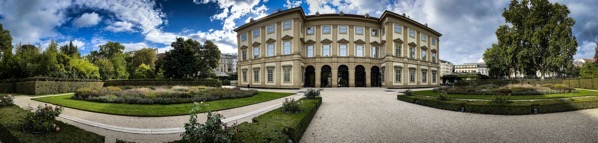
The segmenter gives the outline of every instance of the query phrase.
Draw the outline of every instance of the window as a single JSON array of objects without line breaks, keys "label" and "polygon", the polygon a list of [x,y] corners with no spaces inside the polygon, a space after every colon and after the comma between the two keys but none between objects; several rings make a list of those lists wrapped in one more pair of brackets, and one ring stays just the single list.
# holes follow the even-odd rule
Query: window
[{"label": "window", "polygon": [[284,47],[283,52],[284,55],[287,55],[291,54],[291,45],[290,41],[284,41],[283,46]]},{"label": "window", "polygon": [[423,83],[427,82],[427,70],[422,70],[422,82],[425,82]]},{"label": "window", "polygon": [[432,45],[436,45],[437,40],[434,38],[432,38]]},{"label": "window", "polygon": [[427,56],[426,58],[427,54],[427,51],[423,50],[421,52],[421,55],[422,53],[421,58],[424,62],[425,61],[427,60]]},{"label": "window", "polygon": [[268,68],[267,69],[267,81],[269,82],[273,82],[273,72],[274,68],[272,67]]},{"label": "window", "polygon": [[255,68],[253,69],[254,71],[254,75],[253,73],[254,78],[254,82],[259,82],[259,68]]},{"label": "window", "polygon": [[286,20],[288,21],[284,21],[283,24],[283,28],[284,30],[288,30],[291,29],[291,20]]},{"label": "window", "polygon": [[307,47],[307,56],[310,57],[314,57],[314,50],[312,45],[308,46]]},{"label": "window", "polygon": [[410,81],[411,83],[415,82],[415,70],[416,72],[415,68],[410,68],[409,71],[409,75]]},{"label": "window", "polygon": [[376,29],[372,29],[371,34],[371,36],[378,36],[378,30]]},{"label": "window", "polygon": [[323,56],[326,57],[330,56],[330,45],[323,45]]},{"label": "window", "polygon": [[291,76],[290,71],[291,73],[291,66],[285,66],[287,67],[283,67],[283,71],[284,75],[283,82],[285,83],[289,83],[291,81],[291,77],[289,76]]},{"label": "window", "polygon": [[328,26],[323,26],[323,34],[330,34],[331,28],[331,26],[327,25]]},{"label": "window", "polygon": [[397,25],[399,24],[395,25],[395,27],[394,32],[400,34],[402,33],[402,30],[401,25]]},{"label": "window", "polygon": [[259,52],[259,47],[254,47],[253,50],[253,55],[254,59],[255,59],[259,58],[259,54],[260,50]]},{"label": "window", "polygon": [[424,42],[428,41],[427,40],[427,35],[423,34],[421,34],[421,40]]},{"label": "window", "polygon": [[267,50],[269,58],[271,56],[274,56],[274,45],[271,43],[270,42],[267,46]]},{"label": "window", "polygon": [[432,62],[435,63],[436,63],[436,53],[433,52],[432,55]]},{"label": "window", "polygon": [[410,47],[410,57],[411,59],[415,59],[415,47]]},{"label": "window", "polygon": [[259,29],[255,29],[254,31],[253,29],[253,38],[259,37]]},{"label": "window", "polygon": [[409,29],[409,35],[411,38],[415,38],[415,31],[411,29]]},{"label": "window", "polygon": [[339,47],[339,55],[345,57],[343,56],[347,56],[347,45],[343,44],[342,43]]},{"label": "window", "polygon": [[242,72],[243,80],[243,82],[247,82],[247,71],[245,68]]},{"label": "window", "polygon": [[247,40],[247,35],[246,34],[242,34],[241,37],[241,41],[243,42]]},{"label": "window", "polygon": [[402,51],[402,45],[398,43],[395,43],[395,55],[396,57],[403,56],[401,55]]},{"label": "window", "polygon": [[378,58],[378,48],[376,47],[372,47],[371,50],[371,57],[374,58]]},{"label": "window", "polygon": [[395,67],[395,81],[396,83],[400,83],[401,81],[402,67]]},{"label": "window", "polygon": [[242,51],[242,59],[243,61],[247,60],[246,55],[247,55],[247,51],[248,50],[244,49]]},{"label": "window", "polygon": [[357,45],[356,48],[356,56],[359,57],[363,57],[363,45]]},{"label": "window", "polygon": [[363,27],[356,27],[356,34],[358,35],[362,35],[363,33]]},{"label": "window", "polygon": [[312,27],[307,27],[307,34],[309,35],[313,35],[314,33],[314,28]]},{"label": "window", "polygon": [[270,33],[274,33],[274,25],[269,25],[267,28],[267,32]]},{"label": "window", "polygon": [[436,80],[437,76],[437,72],[436,71],[432,71],[432,82],[435,83],[436,83],[437,79]]},{"label": "window", "polygon": [[380,73],[381,71],[381,75],[380,78],[381,76],[380,80],[383,84],[384,83],[384,79],[385,75],[384,77],[385,73],[384,75],[385,71],[385,67],[382,67]]},{"label": "window", "polygon": [[339,26],[339,33],[342,34],[346,34],[347,32],[347,26],[346,26],[342,25],[344,26]]}]

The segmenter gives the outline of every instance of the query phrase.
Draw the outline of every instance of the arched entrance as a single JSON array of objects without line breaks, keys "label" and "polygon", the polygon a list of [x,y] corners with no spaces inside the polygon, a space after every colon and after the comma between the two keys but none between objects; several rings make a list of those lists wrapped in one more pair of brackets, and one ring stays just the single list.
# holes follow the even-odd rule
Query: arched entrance
[{"label": "arched entrance", "polygon": [[365,68],[361,65],[359,65],[355,67],[355,87],[366,87],[366,77]]},{"label": "arched entrance", "polygon": [[324,65],[321,69],[321,87],[331,87],[331,67],[327,65]]},{"label": "arched entrance", "polygon": [[371,86],[374,87],[381,87],[381,75],[380,70],[377,66],[373,66],[371,69]]},{"label": "arched entrance", "polygon": [[315,87],[315,68],[312,66],[307,66],[305,70],[305,74],[304,79],[305,77],[304,83],[304,87]]},{"label": "arched entrance", "polygon": [[338,87],[348,87],[349,85],[349,78],[348,67],[344,65],[342,65],[338,67]]}]

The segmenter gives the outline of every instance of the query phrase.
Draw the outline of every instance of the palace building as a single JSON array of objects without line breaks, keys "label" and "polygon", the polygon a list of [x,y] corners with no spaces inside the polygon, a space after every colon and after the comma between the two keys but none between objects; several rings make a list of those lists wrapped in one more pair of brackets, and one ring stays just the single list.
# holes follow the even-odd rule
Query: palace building
[{"label": "palace building", "polygon": [[330,87],[376,87],[397,88],[430,87],[438,86],[440,82],[439,53],[439,38],[441,34],[424,24],[419,23],[402,14],[385,11],[379,18],[366,15],[345,14],[341,12],[337,14],[324,14],[306,15],[301,7],[281,11],[281,10],[260,19],[253,20],[235,29],[237,33],[238,47],[238,62],[237,66],[238,78],[238,86],[246,87],[275,88]]}]

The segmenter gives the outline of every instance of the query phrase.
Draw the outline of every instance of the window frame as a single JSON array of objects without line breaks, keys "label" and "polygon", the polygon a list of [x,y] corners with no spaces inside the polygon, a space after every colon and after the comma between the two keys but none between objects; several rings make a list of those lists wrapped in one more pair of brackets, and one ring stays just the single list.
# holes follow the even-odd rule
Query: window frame
[{"label": "window frame", "polygon": [[[275,33],[275,25],[268,25],[267,28],[267,32],[268,34]],[[271,30],[273,31],[270,31]]]},{"label": "window frame", "polygon": [[[259,28],[254,30],[253,31],[253,38],[256,38],[260,36]],[[256,37],[256,33],[257,31],[257,35]]]},{"label": "window frame", "polygon": [[394,67],[394,75],[395,73],[394,78],[395,76],[394,81],[396,83],[402,83],[402,67]]},{"label": "window frame", "polygon": [[274,69],[276,68],[272,67],[267,67],[267,77],[266,81],[269,83],[273,83],[274,81]]},{"label": "window frame", "polygon": [[[339,34],[347,34],[348,26],[344,25],[339,25]],[[342,30],[344,27],[344,33]]]},{"label": "window frame", "polygon": [[291,79],[292,81],[291,76],[292,66],[283,66],[283,83],[291,83]]},{"label": "window frame", "polygon": [[394,53],[396,57],[402,57],[402,44],[398,43],[393,43],[395,44],[394,49]]},{"label": "window frame", "polygon": [[371,36],[376,37],[380,36],[378,35],[380,34],[378,29],[369,28],[372,30],[370,32]]},{"label": "window frame", "polygon": [[291,20],[286,20],[284,21],[283,22],[283,30],[288,30],[292,29],[291,26],[292,28],[292,24]]},{"label": "window frame", "polygon": [[322,57],[330,57],[331,55],[331,45],[329,44],[323,44],[322,47]]},{"label": "window frame", "polygon": [[255,83],[259,83],[259,70],[261,69],[257,68],[254,68],[253,71],[253,78],[254,76],[253,81]]},{"label": "window frame", "polygon": [[[348,51],[347,53],[348,48],[347,50],[348,45],[346,44],[339,44],[339,55],[340,57],[344,57],[348,56]],[[342,48],[344,45],[344,49]]]},{"label": "window frame", "polygon": [[268,43],[267,46],[267,55],[268,57],[272,57],[275,56],[275,47],[273,43]]},{"label": "window frame", "polygon": [[[309,35],[314,35],[315,31],[314,29],[316,28],[312,26],[313,27],[306,27],[306,34]],[[311,34],[310,32],[311,30]]]},{"label": "window frame", "polygon": [[428,36],[425,34],[421,34],[421,38],[420,36],[421,40],[421,41],[426,42],[427,42],[427,40]]},{"label": "window frame", "polygon": [[422,83],[427,83],[427,69],[422,69],[421,71],[422,79],[421,77],[422,81],[421,79]]},{"label": "window frame", "polygon": [[364,57],[364,45],[360,44],[356,44],[355,47],[355,56],[358,57]]},{"label": "window frame", "polygon": [[[331,34],[332,29],[331,25],[323,25],[322,28],[322,33],[325,34]],[[328,28],[328,32],[326,32],[326,28]]]},{"label": "window frame", "polygon": [[292,52],[291,53],[292,49],[291,41],[289,40],[285,41],[283,41],[283,55],[290,55]]},{"label": "window frame", "polygon": [[415,75],[416,77],[416,71],[418,71],[414,68],[409,68],[409,82],[411,83],[415,83],[416,79]]},{"label": "window frame", "polygon": [[355,26],[355,34],[358,35],[363,35],[363,29],[365,29],[361,26]]},{"label": "window frame", "polygon": [[253,47],[253,58],[256,59],[260,57],[260,52],[259,47],[255,46],[257,47]]},{"label": "window frame", "polygon": [[308,45],[306,46],[307,52],[307,57],[311,58],[315,56],[314,51],[314,46],[312,45]]},{"label": "window frame", "polygon": [[409,37],[414,38],[415,38],[416,34],[415,30],[411,29],[409,29]]},{"label": "window frame", "polygon": [[371,46],[370,53],[372,58],[378,58],[378,53],[379,51],[377,46]]},{"label": "window frame", "polygon": [[243,33],[242,35],[241,33],[241,42],[243,42],[247,41],[247,33]]},{"label": "window frame", "polygon": [[[394,33],[402,34],[402,26],[398,24],[395,24],[394,29]],[[398,29],[398,31],[396,30]],[[397,27],[398,25],[398,28]]]},{"label": "window frame", "polygon": [[423,61],[427,61],[427,50],[423,50],[422,48],[421,53],[421,60]]}]

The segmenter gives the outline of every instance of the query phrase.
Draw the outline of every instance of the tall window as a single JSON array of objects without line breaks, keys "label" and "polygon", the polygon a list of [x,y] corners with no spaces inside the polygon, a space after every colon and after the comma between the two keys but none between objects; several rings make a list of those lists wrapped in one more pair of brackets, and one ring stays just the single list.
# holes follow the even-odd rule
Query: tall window
[{"label": "tall window", "polygon": [[291,77],[289,76],[291,76],[290,72],[291,74],[291,66],[285,66],[287,67],[283,67],[283,71],[284,75],[283,82],[285,83],[289,83],[291,81]]},{"label": "tall window", "polygon": [[255,29],[254,31],[253,29],[253,38],[259,37],[259,29]]},{"label": "tall window", "polygon": [[409,29],[409,35],[411,38],[415,38],[415,31],[411,29]]},{"label": "tall window", "polygon": [[323,56],[326,57],[330,56],[330,45],[323,45]]},{"label": "tall window", "polygon": [[339,33],[342,34],[346,34],[347,32],[347,26],[343,25],[341,26],[339,26]]},{"label": "tall window", "polygon": [[395,72],[395,81],[396,83],[400,83],[401,81],[402,67],[396,67],[394,68]]},{"label": "tall window", "polygon": [[309,45],[308,47],[307,45],[307,56],[310,57],[314,57],[314,52],[313,45]]},{"label": "tall window", "polygon": [[363,27],[356,27],[356,34],[358,35],[362,35],[363,33]]},{"label": "tall window", "polygon": [[410,57],[411,59],[415,59],[415,47],[410,47]]},{"label": "tall window", "polygon": [[247,34],[242,34],[241,37],[241,41],[243,42],[247,40]]},{"label": "tall window", "polygon": [[402,30],[401,25],[395,24],[395,27],[394,32],[397,33],[401,34]]},{"label": "tall window", "polygon": [[399,43],[395,43],[395,50],[394,48],[395,52],[395,56],[398,57],[403,55],[401,55],[402,51],[402,45]]},{"label": "tall window", "polygon": [[376,47],[371,47],[371,57],[374,58],[378,58],[378,48]]},{"label": "tall window", "polygon": [[378,30],[376,29],[372,29],[371,34],[371,36],[378,36]]},{"label": "tall window", "polygon": [[246,55],[247,55],[247,51],[248,50],[244,49],[242,51],[242,59],[243,61],[247,60]]},{"label": "tall window", "polygon": [[323,34],[330,34],[331,28],[331,26],[329,25],[325,25],[327,26],[323,26]]},{"label": "tall window", "polygon": [[247,82],[247,69],[243,69],[245,70],[242,70],[243,82]]},{"label": "tall window", "polygon": [[435,83],[436,83],[436,82],[437,78],[436,80],[437,76],[437,72],[436,71],[432,71],[432,82]]},{"label": "tall window", "polygon": [[260,58],[259,57],[259,52],[260,52],[258,47],[254,47],[253,50],[253,55],[254,59]]},{"label": "tall window", "polygon": [[273,82],[273,72],[274,68],[272,67],[268,68],[267,69],[267,81],[269,82]]},{"label": "tall window", "polygon": [[430,44],[435,45],[436,45],[437,40],[434,38],[432,38],[432,43]]},{"label": "tall window", "polygon": [[432,52],[432,62],[435,63],[436,63],[436,53],[434,52]]},{"label": "tall window", "polygon": [[267,28],[267,32],[270,33],[274,33],[274,25],[269,25]]},{"label": "tall window", "polygon": [[267,46],[267,50],[269,58],[271,56],[274,56],[274,44],[273,43],[269,43]]},{"label": "tall window", "polygon": [[384,82],[385,76],[384,72],[385,74],[385,67],[382,67],[380,71],[381,73],[381,77],[380,75],[381,78],[380,79],[383,84]]},{"label": "tall window", "polygon": [[410,77],[409,81],[412,83],[415,82],[415,72],[416,72],[415,68],[410,68],[409,71],[409,79]]},{"label": "tall window", "polygon": [[347,56],[347,45],[343,44],[342,43],[339,47],[339,55],[345,57],[343,56]]},{"label": "tall window", "polygon": [[312,27],[307,27],[307,34],[310,35],[314,34],[314,28]]},{"label": "tall window", "polygon": [[421,53],[422,54],[421,57],[423,61],[426,61],[427,59],[427,51],[426,50],[422,50]]},{"label": "tall window", "polygon": [[255,82],[259,82],[259,68],[255,68],[253,69],[254,71],[254,75],[253,73],[254,81]]},{"label": "tall window", "polygon": [[283,28],[284,30],[288,30],[291,29],[291,20],[287,20],[283,22]]},{"label": "tall window", "polygon": [[422,82],[425,82],[423,83],[427,82],[427,70],[422,70]]},{"label": "tall window", "polygon": [[424,42],[428,41],[427,40],[427,35],[423,34],[421,34],[421,40]]},{"label": "tall window", "polygon": [[284,41],[283,46],[284,47],[283,52],[284,55],[287,55],[291,54],[291,45],[290,41]]},{"label": "tall window", "polygon": [[357,45],[356,48],[356,56],[359,57],[363,57],[363,45]]}]

